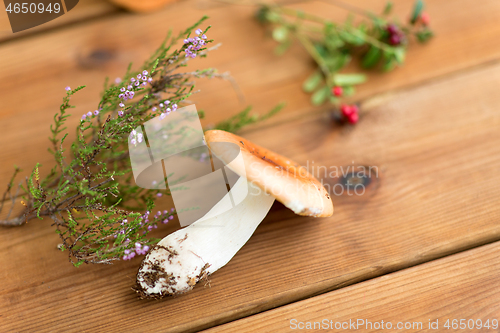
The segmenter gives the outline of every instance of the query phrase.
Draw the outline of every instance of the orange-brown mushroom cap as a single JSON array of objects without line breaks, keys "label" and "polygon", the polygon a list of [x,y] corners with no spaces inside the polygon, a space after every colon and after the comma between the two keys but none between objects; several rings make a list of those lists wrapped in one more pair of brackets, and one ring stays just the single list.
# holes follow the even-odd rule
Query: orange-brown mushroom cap
[{"label": "orange-brown mushroom cap", "polygon": [[[250,141],[228,132],[220,130],[210,130],[205,132],[205,140],[211,151],[233,171],[240,176],[244,177],[250,182],[256,185],[267,193],[273,196],[287,207],[299,215],[319,217],[327,217],[333,214],[333,204],[329,194],[320,182],[303,167],[283,156],[255,144]],[[220,142],[237,144],[240,148],[244,164],[231,163],[232,157],[224,151],[223,145],[216,145]]]}]

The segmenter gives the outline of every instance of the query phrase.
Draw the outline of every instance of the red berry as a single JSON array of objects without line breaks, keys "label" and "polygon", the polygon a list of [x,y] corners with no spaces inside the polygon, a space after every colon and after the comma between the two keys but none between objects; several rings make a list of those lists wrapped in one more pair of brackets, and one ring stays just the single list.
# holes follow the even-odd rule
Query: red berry
[{"label": "red berry", "polygon": [[386,28],[386,29],[389,33],[391,35],[398,34],[399,30],[397,26],[393,24],[389,24]]},{"label": "red berry", "polygon": [[355,104],[351,106],[352,113],[354,113],[358,114],[359,110],[359,107]]},{"label": "red berry", "polygon": [[422,12],[422,14],[420,16],[420,22],[424,25],[428,25],[430,22],[430,17],[428,13],[424,12]]},{"label": "red berry", "polygon": [[401,40],[401,38],[398,34],[394,34],[390,36],[389,41],[391,45],[396,45],[400,44]]},{"label": "red berry", "polygon": [[353,110],[351,106],[349,105],[344,105],[346,104],[342,105],[340,109],[343,115],[347,117],[349,117],[353,112]]},{"label": "red berry", "polygon": [[358,113],[353,113],[348,116],[348,121],[352,124],[356,124],[358,122],[359,118],[359,117]]},{"label": "red berry", "polygon": [[335,86],[332,90],[333,95],[336,96],[342,96],[343,92],[343,88],[340,86]]}]

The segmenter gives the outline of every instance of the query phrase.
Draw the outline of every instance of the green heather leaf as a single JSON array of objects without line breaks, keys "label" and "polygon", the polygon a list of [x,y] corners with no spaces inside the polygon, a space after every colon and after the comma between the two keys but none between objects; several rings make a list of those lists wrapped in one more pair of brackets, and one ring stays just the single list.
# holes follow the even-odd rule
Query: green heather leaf
[{"label": "green heather leaf", "polygon": [[424,29],[424,30],[416,32],[415,34],[419,42],[423,43],[427,41],[431,38],[432,38],[434,34],[433,33],[432,31],[428,29]]},{"label": "green heather leaf", "polygon": [[388,1],[383,11],[383,15],[389,15],[391,12],[393,7],[393,3],[390,1]]},{"label": "green heather leaf", "polygon": [[394,57],[396,61],[400,64],[402,64],[403,63],[405,58],[406,50],[404,47],[396,47],[394,50]]},{"label": "green heather leaf", "polygon": [[288,30],[287,28],[283,26],[279,26],[274,29],[272,33],[273,39],[278,42],[283,42],[287,40],[288,36]]},{"label": "green heather leaf", "polygon": [[315,43],[314,46],[315,49],[322,58],[324,58],[328,57],[329,53],[328,51],[323,44],[317,43]]},{"label": "green heather leaf", "polygon": [[372,46],[371,46],[367,53],[363,56],[362,65],[362,67],[367,68],[371,68],[375,66],[380,60],[382,56],[382,52],[379,48]]},{"label": "green heather leaf", "polygon": [[329,54],[325,60],[325,62],[330,72],[336,72],[348,64],[351,58],[349,54],[347,53],[341,53],[337,52],[335,53]]},{"label": "green heather leaf", "polygon": [[360,84],[365,82],[366,80],[366,75],[362,74],[335,74],[333,78],[333,83],[336,85],[343,86],[347,86]]},{"label": "green heather leaf", "polygon": [[314,73],[307,78],[304,82],[302,87],[305,92],[310,93],[314,91],[316,89],[323,79],[323,75],[319,71],[315,71]]},{"label": "green heather leaf", "polygon": [[344,86],[343,89],[343,95],[346,96],[350,96],[354,94],[355,92],[355,87],[353,86]]},{"label": "green heather leaf", "polygon": [[423,0],[416,0],[412,14],[410,20],[413,25],[417,20],[418,18],[421,14],[424,7],[424,3]]},{"label": "green heather leaf", "polygon": [[341,39],[337,33],[333,33],[325,36],[325,45],[327,49],[331,52],[334,51],[338,51],[338,49],[345,45],[344,41]]},{"label": "green heather leaf", "polygon": [[350,30],[343,30],[339,32],[339,36],[347,43],[357,46],[363,45],[366,41],[361,37],[365,35],[360,31],[350,28],[348,29]]},{"label": "green heather leaf", "polygon": [[389,71],[393,70],[396,66],[397,64],[397,60],[393,57],[387,57],[386,59],[385,57],[382,68],[385,71]]},{"label": "green heather leaf", "polygon": [[311,103],[316,106],[322,105],[327,99],[331,94],[330,95],[330,90],[328,86],[323,86],[314,93],[311,97]]}]

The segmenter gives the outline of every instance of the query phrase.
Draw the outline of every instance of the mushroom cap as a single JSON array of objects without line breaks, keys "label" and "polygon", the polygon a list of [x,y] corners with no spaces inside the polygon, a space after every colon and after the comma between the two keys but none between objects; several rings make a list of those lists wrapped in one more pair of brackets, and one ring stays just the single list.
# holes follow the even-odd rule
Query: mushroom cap
[{"label": "mushroom cap", "polygon": [[[248,140],[228,132],[220,130],[210,130],[205,132],[205,140],[211,151],[233,171],[240,176],[244,177],[250,182],[256,185],[262,190],[273,196],[287,207],[299,215],[318,217],[327,217],[333,214],[333,204],[329,194],[320,182],[303,167],[291,160],[283,156],[255,144]],[[235,154],[228,153],[225,145],[221,145],[217,143],[232,143],[239,146],[244,163],[231,163]]]},{"label": "mushroom cap", "polygon": [[116,5],[124,8],[130,11],[143,13],[150,12],[160,9],[169,3],[175,2],[177,0],[139,0],[141,1],[133,0],[109,0]]}]

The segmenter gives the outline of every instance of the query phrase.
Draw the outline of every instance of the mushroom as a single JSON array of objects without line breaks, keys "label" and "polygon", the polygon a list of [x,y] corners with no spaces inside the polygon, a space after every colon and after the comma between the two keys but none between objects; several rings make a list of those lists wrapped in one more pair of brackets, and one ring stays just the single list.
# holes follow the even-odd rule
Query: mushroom
[{"label": "mushroom", "polygon": [[[219,214],[200,219],[186,227],[168,235],[149,251],[139,268],[135,289],[143,298],[161,298],[165,296],[184,293],[192,289],[196,283],[226,265],[252,235],[260,223],[265,218],[275,199],[299,215],[318,217],[325,217],[333,215],[333,206],[330,196],[321,183],[304,168],[287,158],[259,146],[234,134],[219,130],[205,131],[205,139],[210,151],[237,175],[240,176],[231,188],[227,195],[236,195],[239,191],[248,189],[248,195],[233,208]],[[243,163],[234,163],[234,156],[227,148],[227,144],[238,145]]]}]

